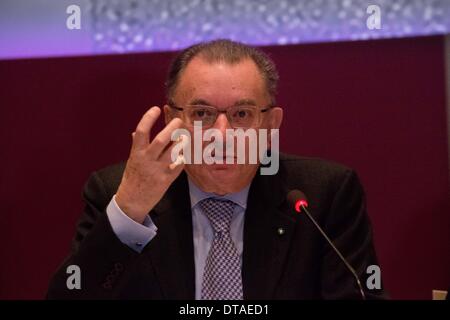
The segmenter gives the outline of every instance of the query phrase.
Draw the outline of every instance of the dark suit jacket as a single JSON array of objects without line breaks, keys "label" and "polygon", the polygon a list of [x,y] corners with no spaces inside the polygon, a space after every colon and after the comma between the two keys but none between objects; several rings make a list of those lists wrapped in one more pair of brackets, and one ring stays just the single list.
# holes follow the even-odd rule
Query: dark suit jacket
[{"label": "dark suit jacket", "polygon": [[[244,241],[242,273],[244,299],[336,299],[359,298],[356,285],[352,276],[306,216],[295,214],[286,201],[286,193],[293,188],[301,190],[308,196],[310,212],[356,270],[365,288],[367,265],[377,264],[372,238],[372,231],[367,214],[363,190],[355,172],[343,166],[322,160],[280,154],[280,171],[274,176],[256,175],[250,187],[244,225]],[[115,193],[121,180],[125,165],[122,163],[99,171],[92,174],[84,189],[85,209],[77,227],[71,253],[53,277],[48,290],[48,298],[67,299],[194,299],[195,291],[194,254],[191,212],[187,178],[184,172],[177,178],[150,214],[158,229],[156,237],[138,254],[120,241],[113,232],[106,214],[106,207]],[[66,286],[67,275],[66,267],[72,264],[78,265],[81,270],[81,290],[69,290]],[[366,289],[369,298],[383,298],[383,290],[375,291]],[[280,235],[278,228],[282,228],[286,231]]]}]

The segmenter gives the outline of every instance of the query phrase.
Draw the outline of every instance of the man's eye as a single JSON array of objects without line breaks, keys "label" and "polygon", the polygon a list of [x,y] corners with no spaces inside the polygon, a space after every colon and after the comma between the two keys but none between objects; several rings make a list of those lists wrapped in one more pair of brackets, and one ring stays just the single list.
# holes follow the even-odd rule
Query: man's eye
[{"label": "man's eye", "polygon": [[245,110],[241,110],[237,112],[238,116],[238,117],[243,118],[249,115],[247,113]]},{"label": "man's eye", "polygon": [[196,118],[203,118],[207,117],[211,115],[211,114],[212,113],[207,110],[194,110],[193,112],[193,116]]},{"label": "man's eye", "polygon": [[247,110],[237,110],[233,115],[234,118],[241,119],[249,118],[251,115],[251,113]]},{"label": "man's eye", "polygon": [[199,117],[203,117],[205,115],[205,111],[201,110],[200,111],[196,111],[196,116]]}]

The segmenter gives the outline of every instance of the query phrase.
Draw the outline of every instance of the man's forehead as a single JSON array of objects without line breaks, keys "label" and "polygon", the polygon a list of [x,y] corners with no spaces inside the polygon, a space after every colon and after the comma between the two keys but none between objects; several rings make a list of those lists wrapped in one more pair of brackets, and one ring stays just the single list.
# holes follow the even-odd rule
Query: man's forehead
[{"label": "man's forehead", "polygon": [[266,88],[262,77],[256,65],[252,60],[248,59],[243,60],[239,63],[231,64],[224,62],[209,62],[196,57],[188,64],[186,68],[180,75],[179,82],[175,92],[175,96],[184,100],[189,100],[189,104],[194,104],[213,105],[226,96],[226,105],[257,105],[259,100],[266,95]]}]

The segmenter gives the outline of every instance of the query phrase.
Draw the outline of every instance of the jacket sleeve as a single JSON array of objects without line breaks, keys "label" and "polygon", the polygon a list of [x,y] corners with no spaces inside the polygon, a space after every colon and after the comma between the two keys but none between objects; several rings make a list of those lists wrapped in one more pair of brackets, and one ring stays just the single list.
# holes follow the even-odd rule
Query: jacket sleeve
[{"label": "jacket sleeve", "polygon": [[[47,299],[118,299],[121,289],[138,258],[139,254],[120,241],[112,229],[106,213],[106,206],[113,196],[108,194],[100,177],[97,173],[93,173],[84,187],[83,196],[85,203],[84,211],[78,223],[70,254],[65,260],[51,279],[47,294]],[[67,273],[68,267],[72,265],[79,266],[81,287],[70,289],[68,285],[74,278],[68,278],[75,273]]]}]

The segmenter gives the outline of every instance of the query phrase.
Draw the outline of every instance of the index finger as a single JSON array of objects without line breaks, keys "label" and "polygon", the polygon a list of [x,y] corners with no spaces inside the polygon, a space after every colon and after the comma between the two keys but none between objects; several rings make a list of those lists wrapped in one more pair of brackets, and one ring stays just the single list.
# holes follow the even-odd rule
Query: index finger
[{"label": "index finger", "polygon": [[133,135],[133,148],[142,148],[146,147],[149,143],[150,139],[150,133],[151,129],[154,125],[161,113],[160,107],[154,106],[147,111],[143,116],[137,126],[135,131]]}]

